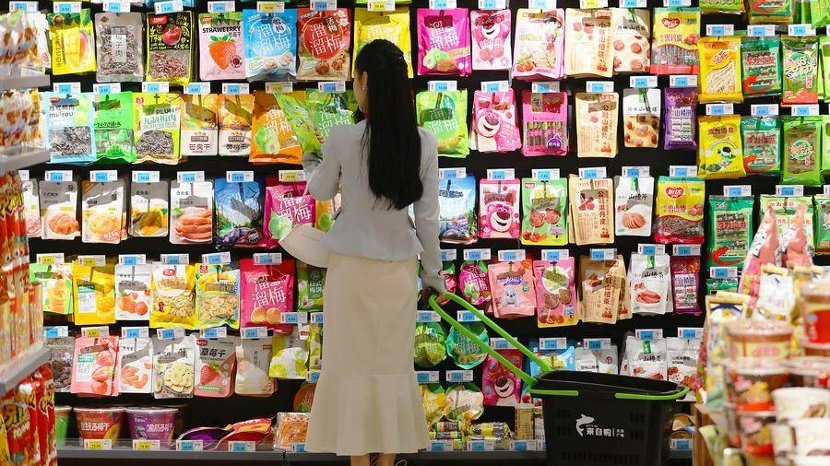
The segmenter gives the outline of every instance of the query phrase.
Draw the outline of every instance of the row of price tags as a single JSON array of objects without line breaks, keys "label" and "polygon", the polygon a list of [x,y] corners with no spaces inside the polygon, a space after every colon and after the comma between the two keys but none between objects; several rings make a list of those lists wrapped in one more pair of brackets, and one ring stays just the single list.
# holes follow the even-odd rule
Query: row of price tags
[{"label": "row of price tags", "polygon": [[[509,450],[513,451],[543,451],[546,446],[544,441],[534,440],[510,440]],[[468,440],[464,447],[466,447],[466,451],[475,452],[486,452],[495,450],[495,442],[491,440]],[[430,442],[429,451],[433,453],[437,453],[454,451],[455,443],[453,440],[434,440]]]},{"label": "row of price tags", "polygon": [[[226,182],[233,183],[252,182],[256,178],[253,170],[234,170],[226,172]],[[96,182],[113,182],[119,179],[118,170],[90,170],[89,175],[89,181]],[[131,171],[131,180],[136,183],[155,183],[160,182],[160,171],[137,171]],[[74,175],[72,170],[45,170],[44,180],[52,182],[68,182],[73,180]],[[178,171],[177,176],[178,183],[187,183],[204,182],[206,178],[204,171]],[[306,173],[302,170],[278,170],[278,177],[281,182],[297,182],[306,181]],[[28,171],[25,171],[25,176],[28,180]]]},{"label": "row of price tags", "polygon": [[[798,117],[820,116],[820,108],[819,104],[797,104],[788,107],[790,115]],[[775,104],[753,104],[750,108],[750,115],[757,117],[767,117],[778,116],[780,113],[780,107]],[[734,104],[728,103],[716,103],[712,104],[706,104],[705,110],[707,115],[714,116],[719,116],[732,115],[735,113]]]},{"label": "row of price tags", "polygon": [[[222,95],[245,95],[250,93],[250,83],[221,83],[221,91]],[[80,94],[82,91],[80,82],[60,82],[53,84],[53,92],[64,95],[71,95]],[[183,93],[187,95],[206,95],[211,93],[211,82],[192,82],[183,87]],[[317,83],[318,91],[326,93],[341,93],[346,92],[346,81],[324,81]],[[121,83],[94,83],[92,87],[94,93],[104,95],[118,93],[122,91]],[[170,93],[169,82],[142,82],[141,87],[143,93]],[[264,87],[267,93],[288,93],[293,92],[293,82],[266,82]],[[455,81],[432,81],[436,83],[455,83]],[[493,92],[505,92],[503,91],[489,91]],[[457,90],[456,86],[451,90]],[[80,3],[72,2],[79,5]]]}]

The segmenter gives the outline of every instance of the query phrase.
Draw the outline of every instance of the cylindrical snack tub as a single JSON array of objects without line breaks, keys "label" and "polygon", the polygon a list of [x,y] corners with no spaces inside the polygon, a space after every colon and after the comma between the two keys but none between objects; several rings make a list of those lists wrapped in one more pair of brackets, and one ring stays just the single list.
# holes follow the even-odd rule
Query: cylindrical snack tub
[{"label": "cylindrical snack tub", "polygon": [[788,368],[780,361],[756,358],[741,358],[727,365],[726,387],[729,400],[735,404],[738,411],[771,411],[775,408],[771,392],[774,390],[788,386]]},{"label": "cylindrical snack tub", "polygon": [[55,419],[55,438],[58,446],[64,446],[72,411],[72,406],[61,406],[59,405],[54,407]]},{"label": "cylindrical snack tub", "polygon": [[775,412],[771,411],[762,411],[758,412],[738,412],[738,421],[740,432],[743,451],[749,455],[769,456],[771,459],[774,453],[770,426],[776,422]]},{"label": "cylindrical snack tub", "polygon": [[162,448],[169,447],[173,439],[174,430],[178,413],[178,409],[174,408],[160,407],[132,407],[126,409],[131,439],[136,440],[136,439],[159,440]]},{"label": "cylindrical snack tub", "polygon": [[791,387],[778,389],[772,392],[778,422],[782,422],[786,423],[797,419],[830,417],[830,390],[817,388],[801,387]]},{"label": "cylindrical snack tub", "polygon": [[801,286],[801,295],[803,299],[802,314],[805,329],[805,333],[808,340],[813,343],[830,343],[830,287],[811,284],[806,284]]},{"label": "cylindrical snack tub", "polygon": [[76,420],[81,439],[106,439],[117,440],[120,434],[124,411],[124,407],[75,407]]},{"label": "cylindrical snack tub", "polygon": [[776,465],[781,466],[790,466],[795,447],[794,442],[793,429],[787,424],[778,422],[770,426],[770,431],[772,436],[772,440]]},{"label": "cylindrical snack tub", "polygon": [[734,359],[745,357],[753,357],[782,360],[789,358],[790,346],[793,329],[791,325],[785,322],[777,321],[763,321],[739,320],[727,324],[728,344],[730,357]]},{"label": "cylindrical snack tub", "polygon": [[830,343],[814,343],[807,340],[802,340],[802,344],[804,348],[805,355],[809,356],[830,357]]},{"label": "cylindrical snack tub", "polygon": [[793,429],[796,447],[795,453],[800,456],[830,456],[830,419],[826,418],[820,418],[818,419],[803,419],[791,421],[791,425]]},{"label": "cylindrical snack tub", "polygon": [[740,447],[741,441],[736,408],[734,404],[727,401],[724,401],[723,405],[726,423],[726,434],[729,444],[734,447]]},{"label": "cylindrical snack tub", "polygon": [[830,388],[830,358],[818,356],[807,356],[803,357],[795,358],[788,362],[790,369],[792,385],[797,386],[820,388]]}]

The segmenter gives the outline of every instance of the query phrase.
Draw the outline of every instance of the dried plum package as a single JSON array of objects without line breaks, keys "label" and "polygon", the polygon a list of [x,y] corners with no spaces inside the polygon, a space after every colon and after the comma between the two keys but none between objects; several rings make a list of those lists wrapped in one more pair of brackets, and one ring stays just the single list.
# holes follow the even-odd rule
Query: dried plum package
[{"label": "dried plum package", "polygon": [[779,175],[781,166],[781,128],[780,119],[773,117],[742,117],[741,127],[744,155],[744,167],[747,174]]},{"label": "dried plum package", "polygon": [[418,57],[418,75],[450,75],[469,76],[472,66],[470,46],[470,30],[468,12],[467,8],[458,8],[439,10],[419,8],[417,12],[419,52]]},{"label": "dried plum package", "polygon": [[173,165],[179,162],[180,148],[181,97],[177,94],[134,93],[134,121],[135,129],[134,133],[137,156],[136,163],[151,162]]},{"label": "dried plum package", "polygon": [[218,248],[224,249],[234,247],[256,247],[262,238],[262,228],[264,193],[263,185],[260,181],[238,182],[228,182],[224,177],[215,179],[215,201],[216,215],[215,242]]},{"label": "dried plum package", "polygon": [[744,38],[741,47],[741,55],[743,82],[742,86],[745,97],[752,97],[774,95],[780,94],[782,89],[782,81],[780,39],[776,37],[765,37],[761,38]]},{"label": "dried plum package", "polygon": [[275,95],[278,104],[285,113],[287,119],[292,129],[296,135],[304,153],[313,152],[320,152],[322,141],[316,133],[313,126],[313,122],[304,101],[305,93],[298,91],[296,93],[288,94],[280,93]]},{"label": "dried plum package", "polygon": [[709,243],[708,266],[727,266],[741,267],[750,247],[754,230],[753,217],[754,197],[739,197],[709,196]]},{"label": "dried plum package", "polygon": [[146,81],[161,81],[183,86],[191,81],[192,71],[192,61],[193,19],[191,10],[176,13],[156,15],[152,14],[147,15],[147,52]]},{"label": "dried plum package", "polygon": [[667,88],[664,90],[665,110],[664,142],[663,146],[664,150],[684,149],[693,150],[697,148],[696,135],[698,92],[696,88]]},{"label": "dried plum package", "polygon": [[297,136],[294,132],[284,112],[278,103],[275,95],[259,91],[254,93],[253,136],[251,151],[249,161],[255,164],[278,163],[299,164],[303,153]]},{"label": "dried plum package", "polygon": [[324,143],[328,138],[331,128],[340,124],[349,124],[354,123],[357,106],[357,102],[353,92],[349,89],[344,93],[327,93],[321,92],[316,89],[306,89],[306,106],[316,133]]},{"label": "dried plum package", "polygon": [[298,78],[305,80],[344,80],[349,78],[351,64],[349,54],[351,38],[351,10],[347,8],[341,8],[331,11],[316,11],[306,8],[298,8],[298,49],[299,61]]},{"label": "dried plum package", "polygon": [[240,95],[226,95],[223,99],[223,104],[219,111],[219,154],[226,156],[248,156],[251,152],[251,135],[254,106],[254,96],[250,94],[242,94]]},{"label": "dried plum package", "polygon": [[96,50],[98,68],[96,74],[97,82],[141,82],[144,77],[144,65],[143,61],[144,51],[143,24],[142,14],[137,12],[130,13],[95,13],[95,32],[97,37]]},{"label": "dried plum package", "polygon": [[67,94],[62,95],[54,94],[48,98],[47,120],[48,124],[48,138],[51,157],[50,163],[91,163],[95,161],[95,142],[94,127],[95,113],[93,103],[94,94],[89,93],[71,95]]},{"label": "dried plum package", "polygon": [[469,153],[467,122],[467,91],[463,89],[458,91],[440,92],[423,91],[417,94],[416,100],[418,125],[436,134],[438,141],[438,154],[453,157],[466,157]]},{"label": "dried plum package", "polygon": [[820,186],[822,181],[820,161],[821,157],[821,117],[785,117],[783,121],[783,147],[782,174],[781,183],[786,184],[801,184],[807,186]]},{"label": "dried plum package", "polygon": [[243,13],[243,31],[245,46],[245,60],[246,75],[249,81],[280,81],[289,80],[296,77],[297,24],[297,9],[288,9],[279,13],[264,13],[251,9],[245,9]]},{"label": "dried plum package", "polygon": [[156,183],[144,183],[134,182],[130,184],[131,195],[130,200],[130,221],[129,232],[131,236],[144,237],[166,237],[168,233],[169,213],[169,190],[167,181],[163,180]]},{"label": "dried plum package", "polygon": [[185,94],[181,96],[182,101],[181,122],[181,156],[205,156],[218,155],[218,116],[223,103],[223,96],[218,94],[196,95]]},{"label": "dried plum package", "polygon": [[134,143],[134,129],[133,92],[121,92],[113,94],[95,94],[94,108],[95,112],[95,128],[94,132],[97,162],[103,162],[114,161],[128,163],[134,163],[136,159]]}]

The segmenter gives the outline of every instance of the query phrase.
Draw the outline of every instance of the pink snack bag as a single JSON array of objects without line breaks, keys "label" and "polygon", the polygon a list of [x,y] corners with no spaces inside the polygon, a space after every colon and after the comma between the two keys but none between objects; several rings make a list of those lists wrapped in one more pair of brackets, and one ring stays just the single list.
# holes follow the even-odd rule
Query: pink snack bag
[{"label": "pink snack bag", "polygon": [[264,225],[264,239],[266,246],[272,248],[276,246],[280,238],[285,237],[294,226],[300,224],[314,224],[316,203],[310,194],[306,193],[306,182],[287,182],[267,186],[265,200]]},{"label": "pink snack bag", "polygon": [[249,258],[240,259],[241,285],[241,328],[263,326],[273,329],[278,333],[291,334],[294,326],[287,324],[281,324],[281,314],[294,311],[294,278],[295,260],[283,257],[281,264],[267,265],[255,264],[253,259]]},{"label": "pink snack bag", "polygon": [[565,14],[563,9],[545,11],[530,9],[519,9],[517,13],[516,30],[516,41],[514,53],[513,78],[524,80],[559,79],[564,78],[564,22]]},{"label": "pink snack bag", "polygon": [[540,328],[576,325],[579,319],[576,304],[576,292],[574,279],[575,261],[573,257],[568,257],[555,262],[538,260],[533,262],[537,308],[538,327]]},{"label": "pink snack bag", "polygon": [[212,339],[198,338],[196,342],[199,352],[196,356],[196,382],[194,386],[194,395],[202,397],[228,397],[232,395],[234,383],[233,378],[235,373],[236,355],[235,350],[236,344],[235,337],[221,339]]},{"label": "pink snack bag", "polygon": [[120,393],[117,378],[119,336],[108,336],[106,337],[81,337],[76,339],[70,393],[85,396],[116,396]]},{"label": "pink snack bag", "polygon": [[242,12],[230,12],[228,13],[203,13],[198,15],[199,39],[199,68],[200,78],[205,81],[218,80],[229,80],[246,79],[245,68],[243,61],[244,51],[244,40],[242,30]]},{"label": "pink snack bag", "polygon": [[483,261],[466,261],[462,263],[459,273],[459,290],[463,298],[475,306],[479,307],[488,312],[491,304],[491,292],[488,279],[488,269],[487,264]]},{"label": "pink snack bag", "polygon": [[511,10],[487,11],[473,10],[470,14],[470,18],[472,33],[472,69],[477,70],[509,70],[512,64],[511,53]]},{"label": "pink snack bag", "polygon": [[498,180],[482,179],[479,184],[480,196],[479,218],[480,224],[480,238],[519,238],[521,226],[521,220],[519,212],[520,192],[520,183],[519,179],[505,180]]},{"label": "pink snack bag", "polygon": [[507,92],[489,93],[475,90],[473,106],[473,120],[472,124],[473,136],[470,140],[470,149],[477,150],[481,152],[508,152],[519,149],[521,145],[520,133],[516,123],[515,94],[510,88]]},{"label": "pink snack bag", "polygon": [[494,315],[499,318],[511,319],[521,317],[533,316],[536,308],[536,296],[533,284],[532,262],[528,260],[490,264],[488,272],[492,291]]},{"label": "pink snack bag", "polygon": [[417,9],[418,45],[418,75],[449,75],[468,76],[472,68],[470,48],[470,34],[468,9],[464,8],[446,9],[447,10]]},{"label": "pink snack bag", "polygon": [[553,155],[562,156],[567,155],[569,149],[568,134],[567,110],[568,105],[566,92],[534,93],[529,90],[522,91],[523,140],[522,153],[526,156],[534,156]]},{"label": "pink snack bag", "polygon": [[[520,403],[521,389],[521,382],[518,376],[509,370],[493,357],[488,355],[483,365],[482,380],[484,404],[491,406],[516,406]],[[498,353],[515,366],[521,369],[523,358],[522,353],[516,349],[510,349],[506,350],[498,350]]]}]

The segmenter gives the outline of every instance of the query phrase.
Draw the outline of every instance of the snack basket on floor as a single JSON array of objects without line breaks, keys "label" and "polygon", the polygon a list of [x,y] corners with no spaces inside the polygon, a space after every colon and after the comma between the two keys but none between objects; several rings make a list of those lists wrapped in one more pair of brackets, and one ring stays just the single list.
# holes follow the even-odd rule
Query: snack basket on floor
[{"label": "snack basket on floor", "polygon": [[534,378],[511,363],[485,343],[480,342],[467,328],[460,324],[438,305],[434,296],[429,299],[430,306],[455,329],[480,345],[482,349],[519,377],[529,386],[529,393],[541,399],[543,404],[547,466],[598,466],[602,465],[657,466],[667,464],[669,453],[668,435],[672,417],[676,410],[676,401],[687,394],[689,388],[665,381],[596,373],[569,371],[551,371],[546,362],[541,359],[472,305],[456,295],[447,292],[448,297],[472,313],[542,369],[540,375]]}]

